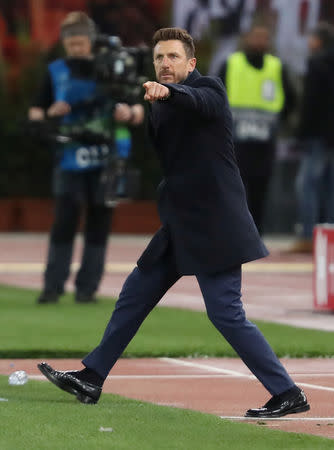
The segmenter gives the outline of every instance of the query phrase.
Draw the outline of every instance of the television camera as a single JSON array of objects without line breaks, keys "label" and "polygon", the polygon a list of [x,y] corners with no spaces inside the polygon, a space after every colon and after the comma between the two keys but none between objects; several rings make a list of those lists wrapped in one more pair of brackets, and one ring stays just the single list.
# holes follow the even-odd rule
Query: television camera
[{"label": "television camera", "polygon": [[119,37],[115,36],[98,35],[94,44],[94,54],[93,67],[95,79],[100,86],[111,94],[115,94],[123,101],[135,101],[139,96],[142,89],[142,85],[148,78],[151,50],[147,47],[124,47]]},{"label": "television camera", "polygon": [[[89,60],[70,58],[69,65],[73,77],[81,79],[93,79],[96,83],[96,96],[70,106],[73,113],[78,112],[80,117],[82,112],[86,112],[84,120],[79,119],[76,123],[68,124],[61,123],[60,119],[49,119],[41,121],[29,121],[28,129],[30,135],[50,144],[65,145],[76,141],[85,146],[108,145],[115,145],[111,133],[96,126],[95,116],[97,111],[110,116],[116,103],[122,102],[129,103],[139,102],[142,85],[147,79],[145,74],[148,64],[149,48],[133,47],[123,47],[120,39],[116,36],[109,36],[99,35],[94,43],[94,58]],[[139,188],[139,174],[137,170],[128,168],[126,158],[121,157],[116,150],[107,156],[107,160],[101,178],[101,182],[104,186],[105,192],[105,205],[113,206],[126,198],[132,198],[137,195]],[[92,120],[87,120],[90,115]]]}]

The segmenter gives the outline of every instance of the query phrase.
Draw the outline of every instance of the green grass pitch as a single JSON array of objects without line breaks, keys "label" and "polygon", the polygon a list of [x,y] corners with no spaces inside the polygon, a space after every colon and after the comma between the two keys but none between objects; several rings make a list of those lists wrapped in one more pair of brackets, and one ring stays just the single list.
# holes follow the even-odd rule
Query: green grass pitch
[{"label": "green grass pitch", "polygon": [[[2,286],[0,290],[1,313],[0,318],[0,358],[39,357],[43,358],[54,357],[82,357],[98,344],[114,307],[114,301],[108,298],[102,298],[99,304],[84,305],[74,304],[72,295],[62,297],[60,303],[55,305],[39,305],[35,303],[38,291]],[[221,336],[209,321],[205,313],[193,311],[168,308],[155,308],[146,320],[135,337],[126,350],[124,356],[133,357],[149,357],[166,356],[173,357],[206,355],[224,357],[236,356],[233,350]],[[334,332],[309,330],[271,323],[256,322],[274,349],[278,356],[305,357],[334,357]]]},{"label": "green grass pitch", "polygon": [[[0,401],[0,448],[4,450],[59,450],[96,450],[112,449],[119,450],[233,450],[263,450],[282,449],[325,450],[334,448],[333,440],[300,434],[282,432],[252,425],[228,422],[212,415],[174,408],[158,406],[127,399],[109,394],[104,394],[97,405],[83,405],[77,402],[75,398],[46,382],[29,381],[25,386],[9,386],[7,377],[0,376],[0,396],[8,401]],[[113,432],[99,430],[111,428]]]},{"label": "green grass pitch", "polygon": [[[9,401],[0,401],[0,449],[8,450],[53,449],[78,449],[184,450],[249,449],[256,450],[279,449],[333,449],[334,445],[332,440],[294,433],[285,433],[251,425],[224,421],[215,416],[191,411],[153,405],[126,399],[108,394],[103,395],[98,405],[81,405],[74,398],[45,382],[29,381],[25,386],[8,386],[8,377],[0,376],[0,397]],[[27,357],[82,357],[98,343],[113,309],[115,301],[103,297],[98,305],[75,305],[71,295],[64,296],[58,305],[35,305],[38,291],[2,286],[0,290],[0,358]],[[234,352],[209,322],[205,313],[167,308],[155,308],[125,352],[127,357],[178,356],[235,356]],[[334,333],[300,329],[262,322],[259,326],[279,356],[334,356],[333,340]],[[105,429],[112,428],[113,432],[99,431],[101,427]]]}]

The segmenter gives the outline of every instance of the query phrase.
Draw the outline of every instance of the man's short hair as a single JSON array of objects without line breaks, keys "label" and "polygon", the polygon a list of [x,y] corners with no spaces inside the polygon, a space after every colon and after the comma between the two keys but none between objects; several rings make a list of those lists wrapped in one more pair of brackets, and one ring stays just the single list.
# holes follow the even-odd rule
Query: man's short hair
[{"label": "man's short hair", "polygon": [[73,11],[68,14],[62,22],[60,28],[60,33],[61,39],[68,37],[76,36],[81,35],[87,36],[93,41],[96,36],[96,27],[94,22],[85,12],[79,11]]},{"label": "man's short hair", "polygon": [[180,28],[174,27],[169,28],[163,28],[156,31],[153,37],[152,43],[153,49],[159,41],[177,40],[181,41],[184,47],[186,54],[189,59],[195,57],[195,47],[194,42],[192,36],[185,30]]}]

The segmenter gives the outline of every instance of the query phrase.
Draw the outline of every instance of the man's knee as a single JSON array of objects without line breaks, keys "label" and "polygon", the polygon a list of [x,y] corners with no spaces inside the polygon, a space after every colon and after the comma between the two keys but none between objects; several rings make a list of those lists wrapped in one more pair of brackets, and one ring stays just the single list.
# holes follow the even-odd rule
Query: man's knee
[{"label": "man's knee", "polygon": [[240,305],[230,305],[223,307],[215,308],[211,308],[207,309],[207,314],[209,319],[218,330],[229,328],[238,328],[244,325],[246,320],[245,312],[240,301]]},{"label": "man's knee", "polygon": [[52,227],[51,234],[51,240],[55,243],[59,243],[61,244],[71,242],[73,239],[78,225],[80,214],[80,205],[76,202],[68,198],[64,197],[56,198],[55,211],[55,218],[54,223]]},{"label": "man's knee", "polygon": [[104,246],[107,241],[110,228],[112,212],[111,208],[99,207],[89,207],[87,210],[87,218],[85,228],[85,234],[86,242],[92,245],[99,246]]}]

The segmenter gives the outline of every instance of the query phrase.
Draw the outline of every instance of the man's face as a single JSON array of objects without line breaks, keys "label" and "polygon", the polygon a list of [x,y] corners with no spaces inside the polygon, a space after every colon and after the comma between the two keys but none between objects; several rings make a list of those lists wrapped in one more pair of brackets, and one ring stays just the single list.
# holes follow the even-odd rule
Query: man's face
[{"label": "man's face", "polygon": [[167,41],[159,41],[154,48],[153,55],[153,61],[157,80],[161,83],[179,83],[185,80],[189,74],[189,73],[193,71],[196,65],[196,58],[189,58],[186,54],[185,49],[182,42],[178,40],[169,40]]},{"label": "man's face", "polygon": [[260,53],[265,53],[269,51],[270,45],[270,35],[269,31],[266,27],[262,27],[258,26],[253,28],[249,33],[246,38],[246,47],[251,50]]},{"label": "man's face", "polygon": [[63,45],[67,56],[77,58],[89,58],[92,54],[92,44],[90,38],[87,36],[83,35],[81,36],[77,36],[65,37],[63,40]]}]

